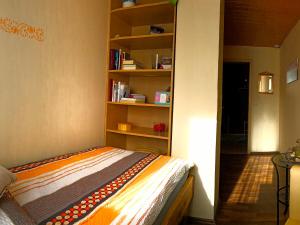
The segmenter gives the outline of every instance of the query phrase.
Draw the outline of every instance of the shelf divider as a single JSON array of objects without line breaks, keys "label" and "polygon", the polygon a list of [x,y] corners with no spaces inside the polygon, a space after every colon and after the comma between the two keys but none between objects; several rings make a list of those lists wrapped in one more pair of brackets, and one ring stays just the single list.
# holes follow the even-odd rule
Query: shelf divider
[{"label": "shelf divider", "polygon": [[107,132],[121,134],[126,135],[143,137],[150,138],[160,139],[164,140],[168,140],[168,133],[166,132],[156,132],[151,128],[139,127],[135,127],[131,129],[133,130],[127,131],[122,131],[115,129],[107,129]]},{"label": "shelf divider", "polygon": [[150,103],[129,103],[119,102],[115,102],[107,101],[107,104],[116,105],[130,106],[143,107],[150,107],[165,108],[170,108],[170,105],[162,105]]}]

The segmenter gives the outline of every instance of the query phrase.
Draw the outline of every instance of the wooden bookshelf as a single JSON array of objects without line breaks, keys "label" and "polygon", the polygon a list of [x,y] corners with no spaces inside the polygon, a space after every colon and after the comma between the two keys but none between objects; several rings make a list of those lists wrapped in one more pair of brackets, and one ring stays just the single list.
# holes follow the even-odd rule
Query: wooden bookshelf
[{"label": "wooden bookshelf", "polygon": [[150,138],[159,139],[168,140],[168,133],[166,132],[154,132],[152,128],[137,127],[135,127],[130,130],[131,131],[120,131],[116,129],[107,129],[107,132],[115,133],[119,134],[135,136]]},{"label": "wooden bookshelf", "polygon": [[168,1],[164,1],[162,2],[145,4],[137,5],[133,7],[123,8],[119,8],[111,10],[111,16],[113,17],[115,16],[120,18],[128,24],[132,26],[139,26],[143,25],[156,24],[173,23],[174,21],[174,8]]},{"label": "wooden bookshelf", "polygon": [[[110,16],[109,25],[110,29],[108,37],[107,77],[106,114],[106,124],[105,133],[106,145],[133,150],[140,150],[160,153],[166,155],[171,155],[171,139],[173,104],[173,68],[169,69],[153,69],[153,58],[157,54],[163,56],[172,57],[172,62],[174,65],[174,53],[176,26],[176,8],[167,1],[163,0],[140,0],[138,5],[127,8],[122,8],[122,0],[110,0]],[[111,94],[111,80],[120,81],[124,82],[129,85],[132,92],[145,95],[147,99],[146,103],[132,103],[112,102],[110,98]],[[141,69],[131,70],[114,70],[110,69],[110,49],[120,49],[129,53],[132,59],[142,64]],[[164,105],[154,104],[155,92],[170,88],[171,102],[169,105]],[[121,131],[117,129],[119,122],[126,122],[131,123],[133,128],[129,131]],[[151,24],[165,28],[165,32],[160,34],[150,34],[150,28]],[[165,123],[167,128],[166,132],[153,132],[153,125],[157,123]]]},{"label": "wooden bookshelf", "polygon": [[153,34],[145,35],[129,36],[113,38],[110,41],[115,44],[119,45],[128,49],[134,50],[145,49],[157,49],[172,48],[173,42],[173,38],[174,34],[172,33],[164,33],[162,34]]},{"label": "wooden bookshelf", "polygon": [[107,104],[118,105],[130,106],[143,107],[149,107],[164,108],[170,108],[170,105],[162,105],[158,104],[144,103],[130,103],[118,102],[114,102],[108,101]]},{"label": "wooden bookshelf", "polygon": [[160,69],[138,69],[134,70],[109,70],[109,73],[118,74],[122,75],[123,76],[171,76],[172,74],[172,70]]}]

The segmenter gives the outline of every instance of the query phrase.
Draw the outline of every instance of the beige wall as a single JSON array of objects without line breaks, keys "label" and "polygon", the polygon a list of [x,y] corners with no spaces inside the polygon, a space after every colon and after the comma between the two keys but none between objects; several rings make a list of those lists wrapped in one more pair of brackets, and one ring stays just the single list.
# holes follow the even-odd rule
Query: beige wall
[{"label": "beige wall", "polygon": [[280,150],[285,151],[291,146],[295,144],[295,140],[300,137],[300,82],[298,81],[290,84],[286,84],[286,72],[288,67],[296,58],[300,58],[300,22],[295,26],[284,41],[281,47],[281,78],[280,83],[281,87],[280,104]]},{"label": "beige wall", "polygon": [[195,189],[194,196],[191,208],[191,216],[196,217],[210,219],[214,219],[215,199],[216,192],[215,188],[216,184],[216,165],[218,98],[219,51],[220,37],[220,19],[221,7],[220,0],[191,0],[187,1],[179,1],[178,9],[176,51],[176,62],[174,104],[173,132],[172,143],[172,155],[178,157],[189,159],[195,163]]},{"label": "beige wall", "polygon": [[107,1],[89,0],[0,0],[0,15],[5,18],[9,18],[43,28],[45,32],[45,39],[43,43],[0,31],[0,164],[11,166],[45,158],[68,152],[80,150],[103,143],[104,105],[104,78],[107,25]]},{"label": "beige wall", "polygon": [[[248,148],[249,152],[258,152],[279,151],[279,101],[280,91],[279,87],[280,73],[280,49],[276,48],[258,47],[232,46],[224,46],[224,61],[231,62],[250,62],[251,67],[250,72],[249,106],[249,139]],[[259,73],[265,71],[270,72],[274,74],[274,95],[263,95],[258,93]]]}]

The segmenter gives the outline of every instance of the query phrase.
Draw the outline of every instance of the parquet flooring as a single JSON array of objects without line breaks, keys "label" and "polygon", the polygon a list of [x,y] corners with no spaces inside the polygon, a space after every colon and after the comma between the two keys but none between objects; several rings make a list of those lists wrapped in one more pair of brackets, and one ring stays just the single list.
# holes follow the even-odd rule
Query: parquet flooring
[{"label": "parquet flooring", "polygon": [[[220,200],[217,218],[217,225],[276,225],[276,180],[275,173],[271,159],[272,155],[261,155],[221,155],[220,191]],[[281,224],[284,224],[285,218],[282,218]]]}]

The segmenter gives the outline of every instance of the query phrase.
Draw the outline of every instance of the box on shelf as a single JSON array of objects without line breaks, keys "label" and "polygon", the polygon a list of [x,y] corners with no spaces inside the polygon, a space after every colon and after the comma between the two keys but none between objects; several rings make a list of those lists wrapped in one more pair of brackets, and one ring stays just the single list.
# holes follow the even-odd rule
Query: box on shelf
[{"label": "box on shelf", "polygon": [[123,131],[130,131],[132,129],[132,125],[129,123],[118,123],[118,130]]},{"label": "box on shelf", "polygon": [[172,69],[172,57],[162,57],[161,62],[161,69]]},{"label": "box on shelf", "polygon": [[169,105],[170,103],[170,92],[164,91],[157,91],[155,95],[155,104]]},{"label": "box on shelf", "polygon": [[155,59],[153,59],[153,63],[152,68],[155,69],[172,69],[172,57],[167,57],[165,56],[160,59],[160,57],[158,53],[156,54],[155,55]]},{"label": "box on shelf", "polygon": [[153,125],[153,130],[156,132],[165,132],[166,130],[166,124],[164,123],[157,123]]},{"label": "box on shelf", "polygon": [[155,26],[151,25],[150,28],[150,34],[160,34],[165,32],[163,28],[158,26]]},{"label": "box on shelf", "polygon": [[122,0],[123,4],[122,3],[123,8],[135,6],[136,4],[136,0]]}]

